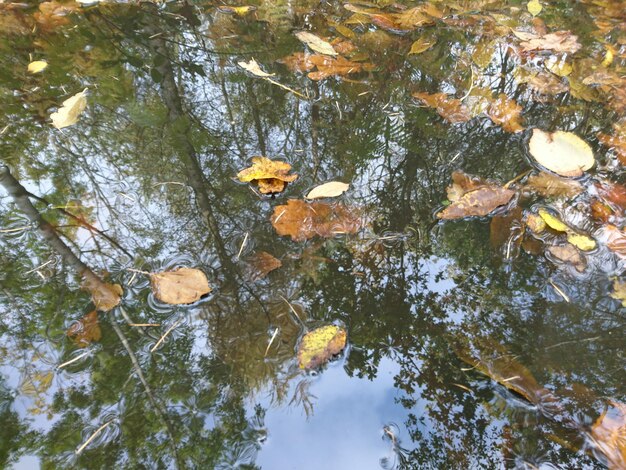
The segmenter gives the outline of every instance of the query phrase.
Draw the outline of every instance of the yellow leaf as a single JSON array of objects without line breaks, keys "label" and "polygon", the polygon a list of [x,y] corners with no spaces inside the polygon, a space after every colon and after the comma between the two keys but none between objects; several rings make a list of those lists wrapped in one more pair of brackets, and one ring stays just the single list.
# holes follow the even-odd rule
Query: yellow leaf
[{"label": "yellow leaf", "polygon": [[573,69],[572,65],[567,62],[564,57],[551,56],[545,63],[546,68],[556,75],[560,77],[564,77],[568,76],[572,73]]},{"label": "yellow leaf", "polygon": [[45,61],[41,60],[30,62],[27,69],[29,73],[34,74],[42,72],[48,65],[49,64]]},{"label": "yellow leaf", "polygon": [[331,44],[315,35],[305,31],[300,31],[295,34],[298,39],[305,44],[311,49],[322,54],[336,57],[337,53]]},{"label": "yellow leaf", "polygon": [[349,184],[344,183],[336,181],[332,181],[318,186],[311,190],[306,197],[306,199],[310,199],[325,198],[334,197],[338,196],[342,194],[349,188]]},{"label": "yellow leaf", "polygon": [[538,214],[544,221],[548,226],[554,230],[561,232],[567,232],[572,231],[570,227],[544,209],[539,209]]},{"label": "yellow leaf", "polygon": [[575,246],[583,251],[588,251],[592,250],[596,248],[596,241],[586,235],[573,233],[568,233],[567,238],[568,242]]},{"label": "yellow leaf", "polygon": [[299,367],[303,369],[311,369],[319,367],[325,363],[333,356],[339,353],[344,349],[346,342],[346,332],[341,328],[334,325],[328,325],[316,329],[304,335],[299,346],[298,355]]},{"label": "yellow leaf", "polygon": [[606,48],[606,52],[603,60],[601,64],[602,66],[607,67],[611,65],[614,59],[614,57],[615,49],[610,45],[606,45],[605,48]]},{"label": "yellow leaf", "polygon": [[292,182],[296,180],[299,175],[293,174],[288,174],[291,169],[291,165],[288,163],[280,161],[274,161],[262,156],[252,157],[252,166],[241,171],[237,174],[237,178],[242,182],[250,182],[255,180],[272,179],[276,179],[285,182]]},{"label": "yellow leaf", "polygon": [[613,285],[613,292],[609,295],[613,298],[621,301],[623,306],[626,307],[626,282],[615,279]]},{"label": "yellow leaf", "polygon": [[65,100],[60,109],[50,115],[54,127],[58,129],[70,126],[76,123],[80,114],[85,110],[87,103],[86,93],[88,89],[86,87],[84,90]]},{"label": "yellow leaf", "polygon": [[423,38],[419,38],[419,39],[415,41],[412,45],[408,55],[419,54],[427,50],[436,44],[436,40],[431,40]]},{"label": "yellow leaf", "polygon": [[542,6],[538,0],[532,0],[528,2],[527,7],[528,11],[534,16],[537,16],[542,10]]},{"label": "yellow leaf", "polygon": [[247,5],[245,6],[222,6],[218,7],[218,10],[227,13],[234,13],[240,16],[244,16],[248,13],[256,10],[258,8],[255,6],[251,6]]},{"label": "yellow leaf", "polygon": [[595,159],[591,147],[584,141],[573,133],[561,131],[557,131],[553,133],[545,132],[539,129],[535,128],[529,142],[529,151],[532,157],[541,165],[551,171],[559,175],[567,177],[578,177],[583,175],[583,172],[591,168],[595,163]]},{"label": "yellow leaf", "polygon": [[154,294],[157,299],[165,303],[177,305],[184,304],[189,304],[198,300],[204,295],[208,294],[212,290],[208,283],[206,275],[201,271],[197,269],[183,267],[175,270],[149,274],[152,288]]}]

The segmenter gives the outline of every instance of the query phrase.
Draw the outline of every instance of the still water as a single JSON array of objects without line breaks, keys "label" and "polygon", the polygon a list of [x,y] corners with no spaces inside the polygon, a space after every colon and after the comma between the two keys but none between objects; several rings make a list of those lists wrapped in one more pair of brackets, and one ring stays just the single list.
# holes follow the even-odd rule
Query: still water
[{"label": "still water", "polygon": [[[0,159],[0,468],[92,468],[341,469],[626,468],[625,294],[619,292],[626,259],[624,163],[626,159],[626,3],[620,0],[402,2],[331,2],[256,0],[244,5],[201,1],[0,3]],[[527,152],[533,128],[574,133],[591,146],[596,164],[578,178],[559,178],[539,166]],[[454,202],[454,192],[445,190],[460,171],[476,177],[473,182],[512,190],[513,197],[481,216],[441,220],[436,215]],[[157,299],[146,273],[193,267],[205,273],[212,291],[191,304],[170,305]],[[303,334],[327,324],[346,329],[347,347],[329,363],[309,371],[298,366],[298,348]],[[236,175],[260,155],[290,164],[296,179],[265,195],[261,182],[242,182]],[[311,202],[303,200],[312,188],[331,180],[351,185],[342,195]],[[93,292],[115,283],[121,287],[113,306],[94,305]],[[561,220],[568,229],[530,227],[541,208]],[[591,250],[570,244],[572,232],[595,241]],[[320,43],[298,39],[300,31],[312,32]],[[289,204],[308,212],[305,218],[289,212]],[[54,111],[67,122],[55,128]],[[37,60],[42,70],[27,69]]]}]

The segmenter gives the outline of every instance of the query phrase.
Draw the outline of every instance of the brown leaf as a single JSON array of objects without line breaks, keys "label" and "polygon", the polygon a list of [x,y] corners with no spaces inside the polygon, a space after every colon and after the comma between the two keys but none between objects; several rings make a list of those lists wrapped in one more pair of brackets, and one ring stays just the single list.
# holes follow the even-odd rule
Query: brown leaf
[{"label": "brown leaf", "polygon": [[39,4],[39,11],[34,13],[34,17],[38,24],[39,29],[45,32],[50,32],[59,27],[70,23],[68,16],[71,13],[77,10],[77,6],[70,4],[62,4],[55,1],[47,1]]},{"label": "brown leaf", "polygon": [[66,333],[78,347],[82,348],[87,347],[90,343],[99,341],[101,338],[101,330],[98,321],[98,315],[96,310],[94,310],[70,326]]},{"label": "brown leaf", "polygon": [[550,254],[557,260],[574,266],[577,271],[582,272],[586,269],[586,261],[579,251],[570,243],[563,244],[565,245],[549,246],[547,249]]},{"label": "brown leaf", "polygon": [[484,186],[489,186],[488,182],[478,177],[467,174],[459,170],[455,170],[451,175],[452,183],[447,189],[447,197],[450,202],[456,202],[466,193]]},{"label": "brown leaf", "polygon": [[289,199],[286,205],[276,206],[270,220],[279,235],[291,237],[295,241],[304,241],[317,235],[326,238],[333,237],[338,234],[355,233],[363,226],[362,218],[352,209],[338,202],[329,203],[319,202],[308,203],[302,200]]},{"label": "brown leaf", "polygon": [[612,182],[608,180],[603,180],[595,183],[594,186],[599,196],[601,196],[603,200],[616,206],[622,210],[626,210],[626,187],[620,184]]},{"label": "brown leaf", "polygon": [[431,94],[423,92],[415,92],[412,96],[420,100],[429,107],[434,108],[441,117],[452,123],[459,123],[469,121],[472,117],[470,112],[459,99],[453,98],[445,93],[439,93]]},{"label": "brown leaf", "polygon": [[551,196],[572,198],[581,193],[583,190],[581,183],[575,180],[563,178],[546,172],[541,172],[536,175],[532,175],[527,179],[525,187],[542,196]]},{"label": "brown leaf", "polygon": [[270,254],[262,250],[246,260],[248,266],[247,275],[251,282],[254,282],[267,276],[272,271],[282,266],[282,262]]},{"label": "brown leaf", "polygon": [[437,218],[447,220],[475,216],[483,216],[487,215],[498,207],[508,203],[516,192],[501,187],[495,186],[484,186],[472,191],[465,193],[460,199],[453,203],[437,214]]},{"label": "brown leaf", "polygon": [[424,7],[420,5],[416,7],[407,9],[400,13],[398,13],[393,16],[396,29],[410,31],[422,26],[435,24],[434,23],[433,17],[426,13]]},{"label": "brown leaf", "polygon": [[614,401],[611,401],[610,406],[596,421],[593,426],[591,432],[594,447],[602,453],[607,458],[609,469],[622,469],[626,468],[626,404]]},{"label": "brown leaf", "polygon": [[97,310],[106,312],[112,309],[120,303],[123,290],[119,284],[113,284],[105,283],[92,273],[86,273],[81,287],[91,293],[93,302]]},{"label": "brown leaf", "polygon": [[506,260],[514,259],[518,252],[520,246],[523,240],[523,228],[521,220],[524,211],[519,207],[515,207],[510,213],[505,215],[495,216],[491,219],[490,228],[490,241],[493,248],[500,250]]},{"label": "brown leaf", "polygon": [[621,121],[613,125],[614,131],[614,135],[609,135],[602,133],[597,133],[598,140],[604,145],[612,149],[623,165],[626,165],[626,118]]},{"label": "brown leaf", "polygon": [[307,76],[311,79],[317,81],[333,76],[343,76],[373,69],[373,64],[355,62],[351,61],[341,56],[337,56],[336,58],[326,56],[319,54],[309,56],[309,61],[317,67],[317,71],[313,72],[309,72]]},{"label": "brown leaf", "polygon": [[296,52],[279,60],[279,62],[285,64],[290,71],[294,72],[309,72],[315,68],[315,64],[309,60],[310,55],[303,52]]},{"label": "brown leaf", "polygon": [[583,46],[577,41],[577,36],[568,31],[560,31],[540,36],[535,34],[518,31],[512,31],[516,36],[522,40],[520,45],[524,51],[547,50],[558,52],[575,53]]},{"label": "brown leaf", "polygon": [[271,178],[267,179],[263,179],[255,180],[258,185],[260,192],[264,194],[271,194],[283,192],[285,188],[287,183],[279,179]]},{"label": "brown leaf", "polygon": [[522,107],[513,100],[508,98],[503,92],[496,100],[492,102],[488,110],[488,115],[494,123],[501,126],[505,131],[515,133],[522,131],[524,128],[520,123]]},{"label": "brown leaf", "polygon": [[596,220],[604,223],[608,223],[615,214],[611,207],[604,203],[599,200],[593,200],[590,206],[592,218]]},{"label": "brown leaf", "polygon": [[153,293],[157,299],[165,303],[177,305],[182,304],[189,304],[195,302],[212,290],[208,283],[206,275],[198,269],[182,267],[175,270],[149,274]]},{"label": "brown leaf", "polygon": [[302,339],[298,348],[298,360],[300,369],[314,369],[329,361],[332,357],[338,354],[345,348],[346,340],[346,331],[343,329],[334,325],[328,325],[316,329],[305,334]]}]

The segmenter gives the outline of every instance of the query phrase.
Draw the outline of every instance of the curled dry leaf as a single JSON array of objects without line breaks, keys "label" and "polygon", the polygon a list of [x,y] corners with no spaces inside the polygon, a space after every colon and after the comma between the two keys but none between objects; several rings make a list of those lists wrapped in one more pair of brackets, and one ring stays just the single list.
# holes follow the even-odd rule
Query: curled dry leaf
[{"label": "curled dry leaf", "polygon": [[101,338],[101,330],[98,321],[98,315],[96,310],[94,310],[70,326],[66,333],[78,347],[82,348],[87,347],[90,343],[99,341]]},{"label": "curled dry leaf", "polygon": [[206,275],[198,269],[182,267],[175,270],[149,274],[152,290],[156,298],[162,302],[175,305],[184,304],[189,304],[195,302],[212,290],[208,283]]},{"label": "curled dry leaf", "polygon": [[621,469],[626,468],[626,404],[620,403],[612,400],[608,409],[597,419],[592,428],[591,433],[592,441],[594,449],[602,453],[607,461],[609,469]]},{"label": "curled dry leaf", "polygon": [[337,181],[331,181],[318,186],[314,188],[307,194],[306,199],[312,199],[325,198],[336,197],[342,194],[349,189],[349,184],[344,183]]},{"label": "curled dry leaf", "polygon": [[415,98],[420,100],[430,108],[434,108],[441,117],[452,123],[459,123],[469,121],[472,117],[470,112],[459,99],[453,98],[445,93],[439,93],[431,94],[423,92],[418,92],[411,95]]},{"label": "curled dry leaf", "polygon": [[270,254],[264,251],[260,251],[246,260],[247,264],[248,264],[247,275],[251,282],[259,280],[267,276],[272,271],[282,266],[282,262]]},{"label": "curled dry leaf", "polygon": [[242,68],[256,76],[264,78],[271,77],[276,74],[271,73],[267,73],[262,70],[258,64],[255,59],[252,59],[248,62],[241,61],[237,63]]},{"label": "curled dry leaf", "polygon": [[300,343],[298,350],[298,361],[300,369],[314,369],[326,363],[334,356],[338,354],[345,348],[347,335],[345,330],[335,325],[328,325],[316,329],[305,334]]},{"label": "curled dry leaf", "polygon": [[522,131],[524,128],[520,123],[522,107],[513,100],[508,98],[503,92],[499,97],[490,104],[488,111],[488,115],[494,123],[501,126],[505,131],[515,133]]},{"label": "curled dry leaf", "polygon": [[86,87],[83,91],[78,93],[67,99],[62,103],[62,107],[50,115],[54,127],[58,129],[70,126],[76,123],[81,113],[85,110],[87,103],[86,93],[88,89]]},{"label": "curled dry leaf", "polygon": [[513,30],[513,33],[522,41],[520,45],[524,51],[548,50],[556,52],[575,53],[583,46],[577,41],[577,36],[568,31],[559,31],[547,34],[541,36],[536,34]]},{"label": "curled dry leaf", "polygon": [[316,202],[308,203],[302,200],[291,200],[285,205],[276,206],[271,217],[271,222],[278,234],[284,236],[289,236],[295,241],[304,241],[317,235],[326,238],[330,238],[340,234],[356,233],[363,225],[363,220],[355,210],[338,202],[330,203]]},{"label": "curled dry leaf", "polygon": [[252,166],[241,171],[237,174],[237,178],[242,182],[254,182],[258,183],[260,192],[265,194],[282,192],[284,190],[286,183],[295,181],[299,176],[295,174],[289,174],[291,168],[291,164],[285,162],[272,160],[262,156],[252,157]]},{"label": "curled dry leaf", "polygon": [[34,74],[42,72],[48,65],[47,61],[38,60],[29,63],[27,69],[29,73]]},{"label": "curled dry leaf", "polygon": [[308,46],[312,50],[322,54],[332,56],[336,56],[337,54],[332,45],[326,41],[311,33],[305,31],[301,31],[294,34],[302,42]]},{"label": "curled dry leaf", "polygon": [[563,245],[549,246],[546,250],[557,260],[574,266],[577,271],[582,272],[586,269],[586,261],[579,251],[570,242]]},{"label": "curled dry leaf", "polygon": [[532,175],[527,179],[525,187],[542,196],[547,196],[573,198],[583,191],[583,187],[578,181],[559,177],[555,175],[545,172],[541,172],[536,175]]},{"label": "curled dry leaf", "polygon": [[529,142],[529,153],[540,165],[553,172],[562,176],[569,177],[578,177],[583,175],[583,172],[593,167],[595,161],[591,147],[584,141],[573,133],[568,132],[558,131],[551,133],[535,128]]}]

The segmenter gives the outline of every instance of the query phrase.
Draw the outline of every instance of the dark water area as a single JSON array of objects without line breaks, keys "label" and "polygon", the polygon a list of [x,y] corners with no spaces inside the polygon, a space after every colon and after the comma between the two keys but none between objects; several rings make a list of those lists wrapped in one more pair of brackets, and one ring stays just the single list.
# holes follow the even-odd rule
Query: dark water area
[{"label": "dark water area", "polygon": [[[626,311],[626,216],[626,2],[613,0],[551,1],[363,2],[359,3],[259,0],[244,5],[207,2],[0,3],[0,468],[480,469],[485,468],[558,469],[626,468]],[[559,177],[535,161],[528,146],[535,129],[573,133],[590,146],[595,163],[574,177]],[[174,305],[159,300],[147,274],[193,267],[205,273],[212,291],[193,303]],[[334,324],[347,332],[347,346],[327,364],[309,370],[299,365],[298,352],[304,334]],[[259,156],[290,164],[294,181],[265,181],[284,190],[264,195],[264,181],[243,182],[236,176]],[[466,195],[453,180],[462,185],[506,193],[506,199],[478,215],[440,216]],[[309,190],[331,180],[351,185],[337,197],[305,200]],[[322,45],[297,39],[302,30],[316,35]],[[329,44],[337,55],[315,52]]]}]

